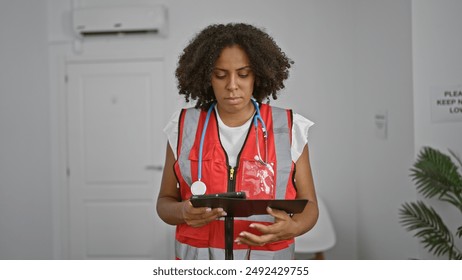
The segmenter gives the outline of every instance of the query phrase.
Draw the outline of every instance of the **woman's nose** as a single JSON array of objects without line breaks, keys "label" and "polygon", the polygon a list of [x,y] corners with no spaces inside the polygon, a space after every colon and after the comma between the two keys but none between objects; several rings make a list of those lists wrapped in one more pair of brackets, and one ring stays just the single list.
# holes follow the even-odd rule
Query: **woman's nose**
[{"label": "woman's nose", "polygon": [[237,79],[236,75],[235,74],[231,74],[229,77],[229,82],[228,80],[227,88],[229,91],[233,91],[237,89],[238,88]]}]

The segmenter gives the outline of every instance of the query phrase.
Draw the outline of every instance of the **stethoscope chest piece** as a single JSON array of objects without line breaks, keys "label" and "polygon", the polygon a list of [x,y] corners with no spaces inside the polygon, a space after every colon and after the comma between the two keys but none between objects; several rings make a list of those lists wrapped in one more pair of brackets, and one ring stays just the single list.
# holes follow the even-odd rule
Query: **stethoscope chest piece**
[{"label": "stethoscope chest piece", "polygon": [[201,195],[205,194],[206,190],[206,184],[201,181],[196,181],[194,182],[193,182],[190,188],[193,195]]}]

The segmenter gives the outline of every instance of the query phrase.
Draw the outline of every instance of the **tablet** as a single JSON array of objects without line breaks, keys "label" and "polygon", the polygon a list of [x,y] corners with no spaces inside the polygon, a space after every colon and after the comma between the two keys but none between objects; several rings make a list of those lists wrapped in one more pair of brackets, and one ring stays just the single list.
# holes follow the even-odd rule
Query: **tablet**
[{"label": "tablet", "polygon": [[198,207],[223,208],[229,217],[247,217],[253,215],[257,215],[268,214],[266,210],[268,206],[275,209],[283,210],[290,214],[295,214],[303,211],[308,201],[307,199],[296,199],[292,200],[276,199],[247,199],[223,197],[207,197],[193,196],[190,200],[193,206]]}]

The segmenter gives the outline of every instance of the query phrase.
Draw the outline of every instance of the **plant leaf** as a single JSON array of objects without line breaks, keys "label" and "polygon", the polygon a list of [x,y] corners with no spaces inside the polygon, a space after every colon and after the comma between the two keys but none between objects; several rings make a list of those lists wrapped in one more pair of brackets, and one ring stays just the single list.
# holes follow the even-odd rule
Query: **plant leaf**
[{"label": "plant leaf", "polygon": [[421,242],[427,250],[437,256],[446,256],[451,259],[462,259],[462,255],[454,245],[453,236],[440,217],[433,208],[426,206],[422,201],[416,201],[418,202],[404,203],[400,211],[400,223],[405,227],[407,231],[415,231],[414,236],[419,238]]},{"label": "plant leaf", "polygon": [[462,226],[461,226],[459,227],[458,228],[456,234],[457,237],[460,238],[462,237]]},{"label": "plant leaf", "polygon": [[449,149],[449,152],[453,158],[457,161],[460,167],[462,168],[462,161],[459,157],[459,156],[456,155],[453,151]]},{"label": "plant leaf", "polygon": [[429,198],[439,195],[441,198],[449,192],[459,196],[462,191],[462,177],[458,172],[458,168],[454,163],[449,156],[444,154],[437,150],[430,147],[424,147],[418,156],[417,160],[411,169],[411,176],[416,185],[417,189],[424,197]]}]

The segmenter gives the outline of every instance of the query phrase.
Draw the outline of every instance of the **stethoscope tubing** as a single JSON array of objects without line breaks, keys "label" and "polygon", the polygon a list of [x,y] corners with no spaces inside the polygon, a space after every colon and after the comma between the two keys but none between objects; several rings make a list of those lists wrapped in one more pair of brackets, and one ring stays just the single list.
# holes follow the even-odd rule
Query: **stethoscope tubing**
[{"label": "stethoscope tubing", "polygon": [[203,128],[200,141],[199,150],[198,169],[198,181],[201,181],[202,175],[202,165],[203,149],[203,145],[206,133],[206,132],[210,118],[211,113],[216,103],[215,101],[214,104],[213,102],[208,110]]}]

